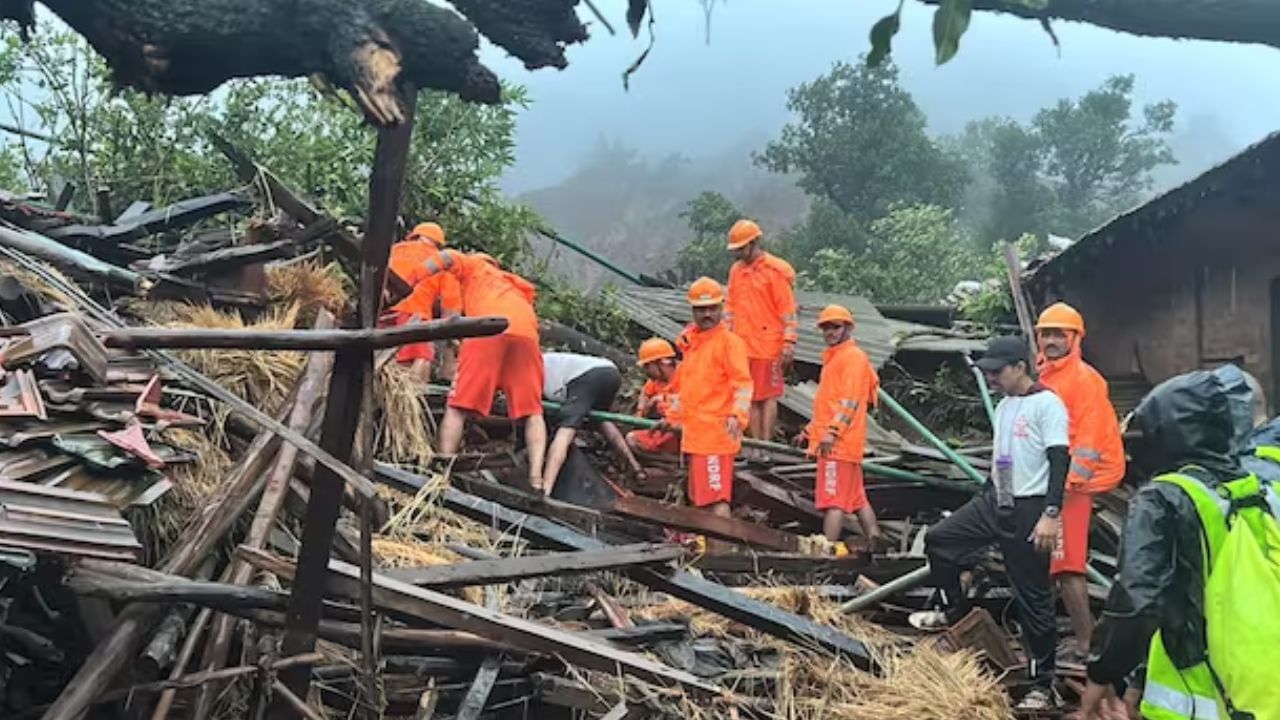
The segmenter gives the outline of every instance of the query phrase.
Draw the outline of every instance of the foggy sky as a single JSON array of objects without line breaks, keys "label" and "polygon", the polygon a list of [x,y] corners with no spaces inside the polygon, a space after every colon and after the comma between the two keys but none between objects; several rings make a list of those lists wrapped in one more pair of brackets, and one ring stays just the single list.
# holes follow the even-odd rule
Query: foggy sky
[{"label": "foggy sky", "polygon": [[[615,138],[651,157],[677,153],[696,158],[735,147],[761,147],[789,119],[784,105],[786,89],[824,73],[835,60],[853,60],[868,49],[869,26],[896,6],[892,0],[730,0],[716,4],[709,45],[705,44],[702,5],[692,0],[655,0],[657,42],[645,65],[632,77],[630,92],[624,91],[620,75],[648,44],[645,31],[634,41],[626,31],[621,0],[597,0],[621,34],[611,38],[599,24],[592,26],[592,40],[569,49],[570,68],[529,72],[495,48],[485,48],[485,60],[506,79],[527,86],[534,104],[520,115],[517,162],[502,183],[512,193],[556,183],[569,174],[601,137]],[[1143,103],[1169,98],[1180,104],[1173,146],[1187,166],[1164,172],[1162,184],[1185,179],[1280,127],[1280,94],[1274,91],[1280,72],[1280,51],[1271,48],[1133,37],[1084,25],[1055,23],[1060,51],[1035,22],[976,11],[957,58],[941,68],[934,65],[929,8],[908,0],[892,55],[901,68],[902,81],[928,115],[934,133],[956,132],[969,120],[1000,114],[1025,120],[1037,109],[1062,97],[1080,95],[1113,74],[1135,73],[1137,101]]]}]

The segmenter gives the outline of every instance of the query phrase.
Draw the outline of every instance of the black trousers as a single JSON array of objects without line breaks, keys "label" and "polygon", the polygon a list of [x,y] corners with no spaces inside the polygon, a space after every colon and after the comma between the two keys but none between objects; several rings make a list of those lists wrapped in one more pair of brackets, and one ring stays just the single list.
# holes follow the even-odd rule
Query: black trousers
[{"label": "black trousers", "polygon": [[960,575],[963,568],[979,551],[996,544],[1002,553],[1023,630],[1025,648],[1031,664],[1030,672],[1034,685],[1048,689],[1052,685],[1055,666],[1057,631],[1048,554],[1037,551],[1030,537],[1044,509],[1044,497],[1017,498],[1013,508],[998,508],[993,490],[989,487],[943,521],[932,527],[926,533],[925,550],[931,566],[932,582],[943,594],[944,607],[952,623],[962,619],[971,609],[971,603],[961,590]]}]

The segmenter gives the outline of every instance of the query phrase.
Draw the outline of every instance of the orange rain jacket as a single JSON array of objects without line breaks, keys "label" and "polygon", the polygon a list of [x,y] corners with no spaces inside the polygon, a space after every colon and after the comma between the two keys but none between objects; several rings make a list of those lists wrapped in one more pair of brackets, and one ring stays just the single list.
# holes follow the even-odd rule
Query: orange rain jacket
[{"label": "orange rain jacket", "polygon": [[1109,398],[1107,381],[1093,368],[1082,360],[1079,334],[1072,333],[1074,337],[1069,355],[1057,360],[1049,360],[1041,355],[1038,364],[1041,382],[1057,394],[1068,409],[1071,463],[1067,481],[1067,490],[1087,494],[1103,494],[1118,486],[1125,475],[1125,454],[1117,415]]},{"label": "orange rain jacket", "polygon": [[461,287],[463,313],[469,317],[498,316],[506,318],[509,324],[506,333],[539,341],[539,325],[533,306],[535,294],[533,286],[525,279],[496,267],[483,258],[453,250],[440,251],[438,258],[428,259],[424,265],[427,276],[447,272],[456,278]]},{"label": "orange rain jacket", "polygon": [[836,439],[829,458],[841,461],[860,463],[864,455],[867,432],[869,407],[875,405],[878,395],[879,381],[878,376],[867,355],[851,339],[825,351],[818,389],[814,400],[812,421],[808,427],[809,453],[816,457],[823,437],[829,429],[834,431]]},{"label": "orange rain jacket", "polygon": [[411,294],[392,307],[394,311],[408,315],[415,315],[428,320],[435,317],[435,303],[439,299],[443,317],[462,313],[461,289],[457,280],[452,274],[427,275],[425,264],[428,259],[439,257],[440,251],[434,243],[428,240],[406,240],[393,244],[389,258],[389,268],[413,288]]},{"label": "orange rain jacket", "polygon": [[725,425],[730,417],[736,417],[743,432],[747,429],[753,385],[749,370],[746,348],[743,340],[722,324],[704,333],[691,324],[680,336],[676,343],[685,358],[680,366],[678,389],[669,409],[669,421],[682,427],[681,450],[686,453],[700,455],[736,455],[741,448],[741,437],[730,436]]},{"label": "orange rain jacket", "polygon": [[725,321],[733,331],[745,341],[749,358],[771,360],[780,357],[785,343],[798,341],[797,308],[794,292],[795,271],[789,263],[769,253],[764,253],[752,263],[735,262],[730,270],[725,311]]},{"label": "orange rain jacket", "polygon": [[677,392],[677,381],[679,370],[677,366],[677,373],[669,380],[647,379],[642,388],[636,414],[641,417],[650,417],[654,416],[665,419],[669,417],[672,403]]}]

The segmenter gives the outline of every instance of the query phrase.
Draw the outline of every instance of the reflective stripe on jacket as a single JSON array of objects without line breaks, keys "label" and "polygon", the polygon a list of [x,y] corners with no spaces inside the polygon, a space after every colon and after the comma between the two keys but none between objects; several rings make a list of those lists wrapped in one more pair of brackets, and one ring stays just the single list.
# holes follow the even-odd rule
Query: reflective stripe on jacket
[{"label": "reflective stripe on jacket", "polygon": [[529,338],[537,342],[539,338],[538,322],[533,306],[534,292],[531,283],[517,275],[503,271],[482,258],[452,250],[444,250],[435,258],[428,259],[424,266],[427,276],[447,272],[456,277],[461,287],[463,312],[468,317],[496,316],[506,318],[509,324],[506,333]]},{"label": "reflective stripe on jacket", "polygon": [[1041,359],[1039,366],[1040,380],[1061,398],[1068,411],[1071,461],[1067,482],[1067,491],[1095,494],[1108,492],[1119,485],[1125,475],[1125,453],[1117,415],[1110,400],[1106,381],[1094,368],[1082,360],[1077,335],[1068,356],[1057,360]]},{"label": "reflective stripe on jacket", "polygon": [[725,321],[735,334],[744,339],[749,359],[774,359],[780,357],[785,343],[794,343],[798,340],[797,309],[794,291],[795,271],[789,263],[768,253],[764,253],[749,265],[737,260],[730,269],[725,310]]},{"label": "reflective stripe on jacket", "polygon": [[747,429],[753,385],[749,370],[746,348],[742,340],[722,324],[706,332],[693,327],[686,329],[677,342],[685,358],[679,368],[679,384],[671,412],[673,421],[682,427],[682,452],[701,455],[736,455],[741,447],[741,437],[731,436],[725,427],[729,418],[736,417],[743,432]]},{"label": "reflective stripe on jacket", "polygon": [[808,428],[810,454],[816,456],[824,434],[829,430],[835,431],[836,440],[829,457],[836,460],[851,462],[862,462],[867,434],[867,414],[870,406],[875,404],[879,382],[878,377],[866,354],[851,339],[825,350],[818,389],[814,399],[813,419]]},{"label": "reflective stripe on jacket", "polygon": [[433,242],[426,240],[407,240],[393,244],[389,258],[388,268],[411,286],[412,292],[393,307],[395,311],[428,319],[435,317],[435,303],[439,299],[442,315],[456,315],[462,312],[461,290],[458,281],[453,275],[445,273],[427,274],[426,260],[439,257],[440,251]]}]

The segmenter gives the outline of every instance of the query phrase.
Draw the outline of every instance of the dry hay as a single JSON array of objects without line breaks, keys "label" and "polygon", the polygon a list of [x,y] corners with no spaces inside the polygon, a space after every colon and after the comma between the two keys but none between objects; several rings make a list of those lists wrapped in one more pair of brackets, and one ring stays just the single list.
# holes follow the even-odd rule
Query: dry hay
[{"label": "dry hay", "polygon": [[374,402],[381,416],[375,431],[375,453],[379,460],[422,468],[426,466],[433,454],[433,430],[430,425],[431,419],[426,393],[426,384],[407,366],[394,362],[387,362],[378,367],[374,389]]},{"label": "dry hay", "polygon": [[[742,636],[775,649],[781,658],[771,697],[749,696],[753,701],[763,700],[773,717],[783,720],[949,720],[960,717],[978,720],[1005,720],[1012,716],[1005,691],[977,654],[967,651],[955,653],[940,651],[932,640],[913,643],[857,616],[840,612],[839,604],[821,597],[815,589],[803,587],[749,588],[743,594],[831,626],[865,643],[882,672],[876,675],[856,669],[849,660],[841,660],[761,634],[681,601],[669,600],[633,610],[635,617],[652,620],[685,619],[695,635],[724,638]],[[729,717],[727,710],[686,700],[681,707],[686,720]]]},{"label": "dry hay", "polygon": [[[298,380],[305,362],[305,353],[294,352],[213,349],[175,350],[179,358],[226,389],[267,413],[278,412]],[[298,306],[277,307],[252,324],[246,324],[238,314],[220,312],[207,305],[191,305],[170,303],[166,308],[159,308],[161,324],[170,327],[184,327],[269,330],[293,329],[297,326]]]},{"label": "dry hay", "polygon": [[195,462],[173,465],[167,475],[173,484],[172,489],[143,511],[143,520],[133,526],[146,528],[146,555],[153,559],[163,557],[187,528],[200,509],[206,506],[224,484],[232,462],[225,449],[224,437],[214,426],[200,429],[171,428],[165,431],[165,441],[196,455]]},{"label": "dry hay", "polygon": [[267,293],[273,303],[280,306],[294,306],[298,308],[298,319],[305,326],[312,326],[320,308],[327,310],[335,317],[342,317],[352,289],[346,274],[333,262],[323,266],[317,259],[285,264],[268,265],[266,270],[267,282]]},{"label": "dry hay", "polygon": [[[0,275],[11,277],[21,285],[47,302],[59,305],[66,309],[72,309],[78,306],[77,302],[61,290],[36,273],[21,266],[8,258],[0,258]],[[66,284],[73,287],[78,285],[55,267],[48,263],[39,260],[44,266],[46,271],[58,277]]]}]

